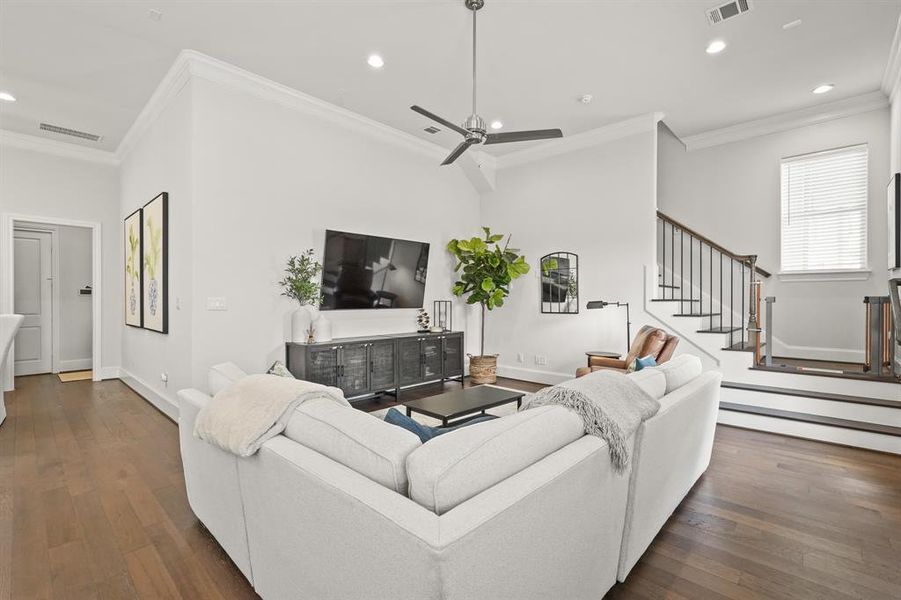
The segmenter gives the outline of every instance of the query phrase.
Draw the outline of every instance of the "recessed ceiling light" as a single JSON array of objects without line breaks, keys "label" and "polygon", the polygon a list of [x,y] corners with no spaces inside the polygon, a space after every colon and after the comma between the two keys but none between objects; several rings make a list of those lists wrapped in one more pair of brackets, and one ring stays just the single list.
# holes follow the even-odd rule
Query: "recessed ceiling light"
[{"label": "recessed ceiling light", "polygon": [[0,100],[8,102],[15,102],[16,98],[10,93],[6,91],[0,91]]},{"label": "recessed ceiling light", "polygon": [[723,51],[726,47],[726,43],[722,40],[712,40],[708,45],[706,49],[706,53],[711,54],[717,54]]},{"label": "recessed ceiling light", "polygon": [[368,57],[367,62],[372,68],[379,69],[384,66],[384,60],[379,54],[373,54]]},{"label": "recessed ceiling light", "polygon": [[148,9],[148,18],[154,21],[161,21],[163,15],[161,10],[156,9]]},{"label": "recessed ceiling light", "polygon": [[783,30],[787,30],[792,29],[802,24],[802,20],[801,19],[797,19],[790,22],[786,23],[782,25]]},{"label": "recessed ceiling light", "polygon": [[593,98],[594,97],[590,94],[585,94],[579,97],[579,101],[584,104],[588,104],[592,102]]},{"label": "recessed ceiling light", "polygon": [[499,120],[495,120],[491,122],[490,127],[495,130],[501,129],[503,127],[503,123]]},{"label": "recessed ceiling light", "polygon": [[834,84],[821,84],[812,90],[812,93],[817,94],[822,94],[826,93],[830,91],[835,87]]}]

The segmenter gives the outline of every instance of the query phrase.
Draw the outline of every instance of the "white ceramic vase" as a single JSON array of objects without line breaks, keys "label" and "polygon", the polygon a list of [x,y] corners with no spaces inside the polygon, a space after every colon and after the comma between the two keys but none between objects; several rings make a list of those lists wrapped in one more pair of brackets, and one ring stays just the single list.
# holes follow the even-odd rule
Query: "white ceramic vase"
[{"label": "white ceramic vase", "polygon": [[317,342],[324,342],[332,340],[332,323],[324,316],[326,315],[320,313],[317,319],[313,323],[315,331],[315,338]]}]

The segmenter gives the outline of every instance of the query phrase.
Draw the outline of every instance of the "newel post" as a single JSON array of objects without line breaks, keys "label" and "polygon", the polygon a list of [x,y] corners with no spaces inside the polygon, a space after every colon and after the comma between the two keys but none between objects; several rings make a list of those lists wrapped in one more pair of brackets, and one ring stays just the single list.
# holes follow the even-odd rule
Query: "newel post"
[{"label": "newel post", "polygon": [[760,341],[760,336],[761,330],[759,321],[760,287],[760,282],[757,278],[756,265],[757,255],[750,255],[748,261],[750,270],[749,289],[749,315],[747,327],[749,344],[753,348],[754,354],[754,365],[759,364],[761,351]]}]

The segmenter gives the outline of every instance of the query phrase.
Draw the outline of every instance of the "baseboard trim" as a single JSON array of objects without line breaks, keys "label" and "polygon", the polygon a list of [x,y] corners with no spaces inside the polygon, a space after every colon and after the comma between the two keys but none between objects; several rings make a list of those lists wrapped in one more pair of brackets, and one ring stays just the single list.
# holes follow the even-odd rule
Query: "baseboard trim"
[{"label": "baseboard trim", "polygon": [[559,384],[574,378],[575,374],[562,373],[538,370],[499,364],[497,367],[497,376],[504,377],[528,382],[541,383],[551,385]]},{"label": "baseboard trim", "polygon": [[79,371],[92,369],[92,358],[84,358],[82,359],[59,360],[58,365],[59,372]]},{"label": "baseboard trim", "polygon": [[132,374],[124,368],[119,368],[119,379],[140,396],[177,424],[179,411],[177,403],[174,399],[168,398],[152,389],[146,382]]}]

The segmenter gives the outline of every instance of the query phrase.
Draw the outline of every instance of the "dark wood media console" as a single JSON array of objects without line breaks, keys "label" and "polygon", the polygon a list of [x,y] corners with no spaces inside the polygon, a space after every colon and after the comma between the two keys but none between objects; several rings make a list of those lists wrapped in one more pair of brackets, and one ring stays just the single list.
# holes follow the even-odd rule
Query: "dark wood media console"
[{"label": "dark wood media console", "polygon": [[429,382],[452,380],[463,381],[463,356],[464,340],[462,332],[422,333],[394,334],[335,339],[327,342],[308,344],[286,343],[286,366],[296,378],[340,388],[348,399],[361,399],[384,393],[397,394],[402,388]]}]

